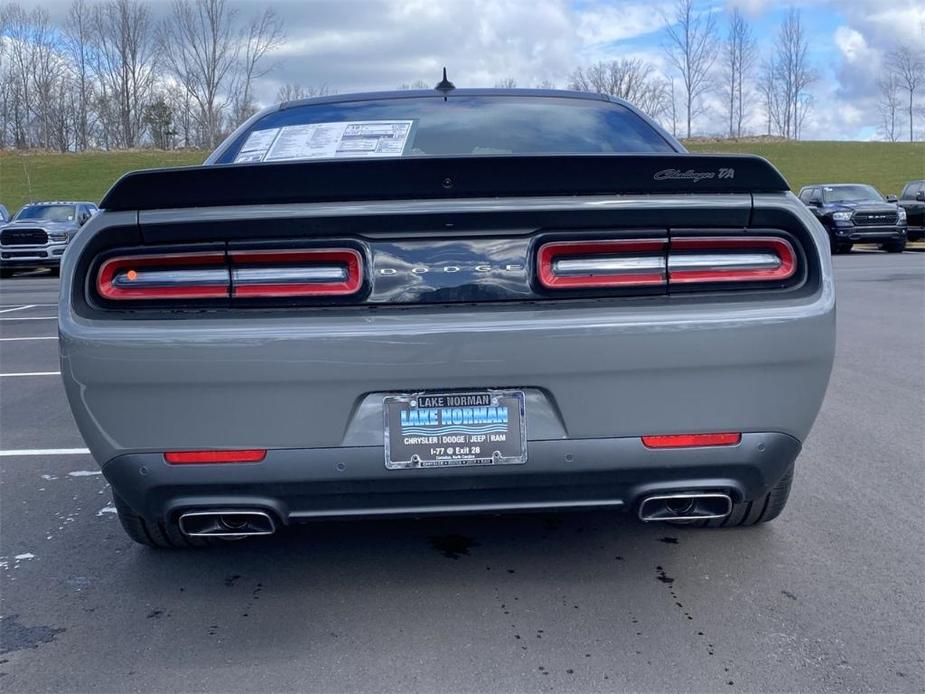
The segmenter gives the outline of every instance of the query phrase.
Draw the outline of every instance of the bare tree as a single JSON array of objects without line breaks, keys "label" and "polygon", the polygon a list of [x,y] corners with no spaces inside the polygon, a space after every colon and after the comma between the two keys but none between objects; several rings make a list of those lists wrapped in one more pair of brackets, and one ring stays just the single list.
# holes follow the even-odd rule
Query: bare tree
[{"label": "bare tree", "polygon": [[255,80],[264,76],[273,66],[265,64],[266,55],[280,46],[284,38],[282,22],[271,8],[267,8],[250,22],[242,32],[240,39],[240,55],[232,88],[232,127],[235,127],[253,114],[256,110],[253,97],[253,85]]},{"label": "bare tree", "polygon": [[729,137],[741,137],[744,123],[746,119],[745,105],[746,101],[746,83],[755,61],[755,41],[748,23],[736,6],[730,16],[727,37],[723,45],[724,85],[728,107],[728,129]]},{"label": "bare tree", "polygon": [[77,150],[85,150],[89,145],[91,122],[90,104],[93,96],[93,85],[90,73],[90,56],[92,36],[92,27],[91,12],[85,0],[74,0],[68,11],[67,22],[64,31],[66,39],[65,48],[71,60],[71,68],[74,74],[75,88],[76,121],[75,128],[76,139],[75,144]]},{"label": "bare tree", "polygon": [[494,86],[495,88],[506,89],[512,89],[517,87],[517,83],[514,77],[506,77],[497,81]]},{"label": "bare tree", "polygon": [[304,87],[302,85],[286,83],[277,91],[276,100],[279,103],[283,103],[308,98],[322,96],[326,96],[335,92],[329,88],[327,84]]},{"label": "bare tree", "polygon": [[901,107],[900,96],[900,86],[898,78],[892,70],[888,70],[883,78],[878,81],[879,99],[878,108],[881,120],[880,128],[885,138],[891,142],[896,142],[899,136],[898,125],[899,111]]},{"label": "bare tree", "polygon": [[701,112],[700,101],[702,96],[710,87],[710,72],[716,57],[716,20],[712,11],[698,12],[695,8],[695,0],[676,0],[673,14],[665,17],[665,30],[667,37],[665,48],[668,59],[680,74],[685,96],[687,138],[691,136],[693,118]]},{"label": "bare tree", "polygon": [[909,140],[914,142],[914,120],[915,92],[925,81],[925,59],[921,50],[917,50],[909,46],[903,45],[891,52],[888,57],[888,61],[891,71],[895,73],[900,88],[907,92],[908,98]]},{"label": "bare tree", "polygon": [[14,4],[5,7],[5,46],[8,57],[7,61],[6,90],[9,101],[8,116],[11,142],[15,148],[26,148],[33,145],[28,130],[32,109],[31,71],[32,51],[32,42],[30,16],[20,5]]},{"label": "bare tree", "polygon": [[584,69],[578,67],[570,77],[569,88],[574,90],[596,92],[624,99],[654,118],[661,117],[670,107],[669,83],[657,76],[652,65],[642,60],[624,58],[616,61],[595,63]]},{"label": "bare tree", "polygon": [[99,82],[99,93],[95,100],[101,122],[101,133],[106,146],[133,147],[139,145],[143,127],[143,113],[152,93],[156,75],[156,60],[154,27],[149,8],[136,0],[110,0],[94,7],[92,65]]},{"label": "bare tree", "polygon": [[816,73],[809,63],[808,56],[808,40],[802,26],[800,11],[792,7],[780,27],[776,41],[774,57],[772,61],[774,86],[779,92],[777,102],[780,134],[784,137],[798,139],[811,101],[807,90],[816,79]]},{"label": "bare tree", "polygon": [[237,11],[229,8],[224,0],[174,0],[171,13],[161,26],[159,41],[164,59],[164,63],[172,77],[189,93],[195,105],[203,139],[200,144],[211,149],[216,146],[223,132],[225,109],[227,105],[226,90],[238,58],[239,48],[233,26]]},{"label": "bare tree", "polygon": [[398,86],[399,90],[416,90],[429,89],[433,86],[424,81],[419,79],[411,83],[403,83]]}]

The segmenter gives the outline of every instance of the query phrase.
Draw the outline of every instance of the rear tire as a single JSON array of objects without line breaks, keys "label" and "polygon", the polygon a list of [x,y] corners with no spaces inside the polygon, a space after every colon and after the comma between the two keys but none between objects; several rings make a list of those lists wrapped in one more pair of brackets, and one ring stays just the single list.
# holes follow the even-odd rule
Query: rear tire
[{"label": "rear tire", "polygon": [[903,240],[897,241],[881,244],[881,249],[889,253],[901,253],[905,250],[907,242],[904,238]]},{"label": "rear tire", "polygon": [[733,504],[733,508],[729,515],[724,518],[707,520],[694,523],[695,526],[712,528],[727,527],[740,527],[751,526],[768,522],[778,517],[783,510],[788,500],[792,484],[794,470],[791,468],[768,493],[752,501]]},{"label": "rear tire", "polygon": [[14,269],[10,268],[0,268],[0,278],[5,279],[12,277],[14,273]]},{"label": "rear tire", "polygon": [[210,542],[204,538],[188,537],[181,532],[177,523],[169,522],[163,522],[151,523],[133,511],[124,500],[113,493],[113,500],[121,525],[128,536],[137,543],[147,546],[162,549],[177,549],[208,546]]},{"label": "rear tire", "polygon": [[838,243],[833,245],[832,250],[833,254],[845,254],[850,253],[853,247],[853,243]]}]

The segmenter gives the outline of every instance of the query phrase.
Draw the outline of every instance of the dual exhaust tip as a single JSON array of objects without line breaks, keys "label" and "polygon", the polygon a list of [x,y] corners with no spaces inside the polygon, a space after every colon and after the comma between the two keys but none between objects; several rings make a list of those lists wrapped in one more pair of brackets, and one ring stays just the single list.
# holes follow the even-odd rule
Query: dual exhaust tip
[{"label": "dual exhaust tip", "polygon": [[644,498],[639,507],[639,517],[643,522],[660,521],[688,521],[718,519],[726,517],[731,513],[733,506],[732,498],[727,493],[682,493],[651,496]]},{"label": "dual exhaust tip", "polygon": [[228,510],[192,511],[181,514],[179,518],[179,527],[184,534],[191,537],[214,537],[230,539],[239,539],[247,537],[272,535],[276,530],[276,525],[271,515],[263,511],[232,509]]}]

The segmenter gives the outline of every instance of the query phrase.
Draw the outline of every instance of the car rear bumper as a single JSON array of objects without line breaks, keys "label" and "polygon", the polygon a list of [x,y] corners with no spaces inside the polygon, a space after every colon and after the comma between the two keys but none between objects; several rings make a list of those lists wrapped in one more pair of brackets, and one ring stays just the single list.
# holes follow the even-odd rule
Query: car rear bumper
[{"label": "car rear bumper", "polygon": [[643,497],[653,494],[687,491],[723,491],[736,502],[752,500],[764,495],[792,466],[800,450],[800,442],[788,435],[776,433],[747,433],[739,445],[665,450],[647,449],[638,437],[528,441],[528,460],[525,464],[434,469],[386,470],[382,446],[271,450],[261,463],[168,465],[161,454],[128,454],[104,463],[102,471],[114,490],[131,508],[151,522],[174,519],[183,511],[217,509],[262,509],[284,524],[323,518],[363,517],[567,509],[601,507],[635,509]]}]

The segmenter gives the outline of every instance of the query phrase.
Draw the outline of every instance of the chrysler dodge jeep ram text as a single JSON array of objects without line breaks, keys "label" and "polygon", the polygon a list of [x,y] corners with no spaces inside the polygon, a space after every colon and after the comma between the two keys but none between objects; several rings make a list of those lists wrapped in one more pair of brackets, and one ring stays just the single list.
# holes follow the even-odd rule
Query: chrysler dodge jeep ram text
[{"label": "chrysler dodge jeep ram text", "polygon": [[113,491],[122,526],[139,543],[165,547],[205,544],[214,538],[261,535],[311,519],[592,508],[629,509],[644,520],[738,527],[771,520],[784,509],[799,453],[824,398],[834,352],[835,294],[826,232],[771,165],[756,156],[695,156],[628,103],[597,95],[558,91],[456,89],[446,82],[432,91],[333,96],[287,103],[255,115],[217,148],[202,167],[135,172],[117,182],[64,258],[59,316],[62,375],[76,422]]}]

